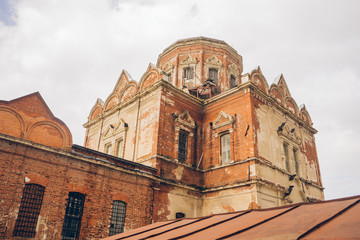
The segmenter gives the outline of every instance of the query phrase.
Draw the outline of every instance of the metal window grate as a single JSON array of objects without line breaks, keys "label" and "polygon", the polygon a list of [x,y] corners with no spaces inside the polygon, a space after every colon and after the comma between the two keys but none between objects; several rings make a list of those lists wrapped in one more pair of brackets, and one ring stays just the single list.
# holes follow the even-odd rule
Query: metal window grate
[{"label": "metal window grate", "polygon": [[61,239],[64,240],[77,240],[79,237],[80,230],[84,204],[85,197],[83,194],[75,192],[71,192],[69,193],[69,197],[67,200],[67,204],[64,221],[62,232],[62,236]]},{"label": "metal window grate", "polygon": [[17,220],[16,221],[14,230],[13,235],[15,237],[35,237],[36,231],[36,226],[42,203],[45,187],[35,184],[26,184],[24,189]]},{"label": "metal window grate", "polygon": [[113,201],[112,212],[110,223],[109,237],[110,236],[121,233],[124,231],[125,220],[126,212],[126,208],[127,204],[125,202],[117,200]]},{"label": "metal window grate", "polygon": [[186,152],[187,154],[186,148],[187,150],[187,140],[188,134],[186,132],[182,131],[180,131],[179,133],[179,137],[178,154],[178,161],[183,162],[185,162],[186,158]]}]

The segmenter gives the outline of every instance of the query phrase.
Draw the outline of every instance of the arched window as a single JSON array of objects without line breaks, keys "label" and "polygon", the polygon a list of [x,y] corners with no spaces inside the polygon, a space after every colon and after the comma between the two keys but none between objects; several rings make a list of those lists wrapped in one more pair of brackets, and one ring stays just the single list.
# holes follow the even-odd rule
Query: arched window
[{"label": "arched window", "polygon": [[228,133],[223,135],[222,135],[220,139],[221,143],[221,156],[222,164],[226,164],[230,162],[230,134]]},{"label": "arched window", "polygon": [[184,68],[184,76],[183,74],[184,80],[186,80],[193,79],[194,75],[194,71],[193,67],[188,67]]},{"label": "arched window", "polygon": [[45,187],[35,184],[26,184],[23,193],[20,205],[20,207],[13,234],[14,237],[31,237],[31,238],[35,237],[38,218],[40,211],[42,203]]},{"label": "arched window", "polygon": [[217,86],[218,84],[218,69],[212,68],[211,68],[209,70],[209,80],[213,81],[213,84],[214,82]]},{"label": "arched window", "polygon": [[121,233],[124,231],[125,220],[126,212],[126,208],[127,204],[125,202],[117,200],[116,200],[113,202],[112,211],[110,223],[109,236],[110,236]]},{"label": "arched window", "polygon": [[79,235],[80,231],[82,217],[84,205],[85,197],[83,194],[76,192],[70,192],[67,201],[67,203],[65,215],[62,232],[62,236],[61,239],[64,240],[75,240],[79,239]]}]

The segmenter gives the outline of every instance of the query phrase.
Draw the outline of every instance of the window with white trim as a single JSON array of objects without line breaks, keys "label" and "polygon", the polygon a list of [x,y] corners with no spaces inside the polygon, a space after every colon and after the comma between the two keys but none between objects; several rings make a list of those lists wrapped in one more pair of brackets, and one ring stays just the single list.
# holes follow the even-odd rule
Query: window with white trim
[{"label": "window with white trim", "polygon": [[124,143],[123,139],[118,139],[116,142],[116,151],[115,155],[118,157],[122,158],[123,156],[123,141]]},{"label": "window with white trim", "polygon": [[220,137],[221,145],[221,156],[222,164],[226,164],[230,162],[230,134],[228,133],[226,134],[225,134]]},{"label": "window with white trim", "polygon": [[285,162],[285,166],[286,170],[290,172],[289,156],[288,148],[288,144],[287,143],[283,143],[284,157]]},{"label": "window with white trim", "polygon": [[109,143],[105,145],[105,153],[107,154],[111,154],[112,146],[112,145],[113,144]]}]

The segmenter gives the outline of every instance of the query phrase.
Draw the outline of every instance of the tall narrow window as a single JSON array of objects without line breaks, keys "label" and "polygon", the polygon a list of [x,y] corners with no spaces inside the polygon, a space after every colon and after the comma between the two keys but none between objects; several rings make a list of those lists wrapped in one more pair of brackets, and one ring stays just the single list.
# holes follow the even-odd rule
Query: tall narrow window
[{"label": "tall narrow window", "polygon": [[212,80],[217,86],[218,82],[218,70],[214,68],[210,68],[209,71],[209,80]]},{"label": "tall narrow window", "polygon": [[283,143],[284,154],[285,166],[287,171],[290,171],[289,159],[288,146],[286,143]]},{"label": "tall narrow window", "polygon": [[67,201],[67,203],[65,215],[62,232],[62,236],[61,239],[64,240],[75,240],[79,239],[79,236],[83,211],[85,197],[83,194],[76,192],[70,192]]},{"label": "tall narrow window", "polygon": [[234,75],[231,75],[230,78],[231,82],[230,83],[230,88],[234,88],[236,85],[236,79]]},{"label": "tall narrow window", "polygon": [[230,135],[229,133],[227,134],[222,135],[220,140],[221,142],[221,154],[222,164],[225,164],[230,162]]},{"label": "tall narrow window", "polygon": [[297,157],[297,150],[295,149],[293,149],[293,155],[294,161],[295,171],[298,175],[299,172],[299,169]]},{"label": "tall narrow window", "polygon": [[35,184],[26,184],[23,193],[20,205],[20,207],[13,234],[14,237],[35,237],[38,218],[40,211],[42,203],[45,187]]},{"label": "tall narrow window", "polygon": [[127,204],[125,202],[117,200],[116,199],[113,203],[110,224],[109,236],[110,236],[121,233],[124,231],[125,220],[126,212],[126,208]]},{"label": "tall narrow window", "polygon": [[188,133],[184,132],[185,131],[180,131],[179,133],[179,137],[178,154],[178,158],[179,162],[183,162],[184,163],[186,159],[187,149],[187,141]]},{"label": "tall narrow window", "polygon": [[118,141],[117,139],[116,148],[116,156],[122,158],[123,156],[123,139],[119,139]]},{"label": "tall narrow window", "polygon": [[105,153],[107,154],[111,154],[112,144],[110,143],[108,144],[106,144],[105,147]]},{"label": "tall narrow window", "polygon": [[193,67],[187,67],[185,68],[184,69],[184,80],[193,79],[194,74],[194,70]]}]

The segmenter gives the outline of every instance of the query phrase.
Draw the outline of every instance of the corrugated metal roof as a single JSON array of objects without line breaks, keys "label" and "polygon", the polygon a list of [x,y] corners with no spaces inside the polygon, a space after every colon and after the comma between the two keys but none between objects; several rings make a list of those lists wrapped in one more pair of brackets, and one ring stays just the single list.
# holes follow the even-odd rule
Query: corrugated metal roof
[{"label": "corrugated metal roof", "polygon": [[281,207],[265,209],[256,209],[230,213],[213,215],[205,217],[188,219],[180,219],[157,223],[142,227],[138,229],[113,236],[105,239],[107,240],[132,239],[305,239],[309,240],[316,239],[360,239],[360,196],[352,197],[312,203],[302,203]]}]

